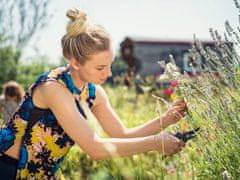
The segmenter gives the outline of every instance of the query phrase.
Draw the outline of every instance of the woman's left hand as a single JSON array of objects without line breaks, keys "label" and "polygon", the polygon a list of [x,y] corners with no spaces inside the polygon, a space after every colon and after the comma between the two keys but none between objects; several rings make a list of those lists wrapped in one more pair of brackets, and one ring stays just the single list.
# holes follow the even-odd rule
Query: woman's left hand
[{"label": "woman's left hand", "polygon": [[180,99],[182,100],[177,100],[173,102],[173,103],[167,111],[165,112],[161,118],[162,122],[162,123],[166,128],[169,125],[174,124],[178,122],[180,120],[186,115],[187,109],[187,103],[183,100],[185,99]]}]

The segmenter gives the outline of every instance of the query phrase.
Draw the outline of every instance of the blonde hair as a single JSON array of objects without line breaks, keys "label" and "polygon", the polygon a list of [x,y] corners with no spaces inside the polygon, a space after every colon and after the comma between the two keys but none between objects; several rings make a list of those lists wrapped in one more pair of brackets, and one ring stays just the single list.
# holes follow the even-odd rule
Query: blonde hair
[{"label": "blonde hair", "polygon": [[110,36],[107,32],[102,26],[90,24],[86,13],[83,11],[77,8],[73,8],[73,9],[68,10],[66,15],[70,20],[67,26],[67,30],[66,34],[62,37],[62,49],[64,57],[68,59],[72,58],[72,57],[76,59],[80,64],[84,64],[90,57],[91,56],[97,53],[111,49],[110,48]]},{"label": "blonde hair", "polygon": [[3,85],[3,93],[6,100],[8,100],[8,97],[16,97],[16,102],[19,103],[20,103],[20,102],[23,98],[25,92],[24,91],[23,87],[15,81],[9,81]]}]

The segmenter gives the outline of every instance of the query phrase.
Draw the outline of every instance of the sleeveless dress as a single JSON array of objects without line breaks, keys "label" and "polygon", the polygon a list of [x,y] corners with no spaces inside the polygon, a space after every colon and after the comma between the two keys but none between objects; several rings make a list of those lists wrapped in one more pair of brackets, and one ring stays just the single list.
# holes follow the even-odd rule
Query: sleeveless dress
[{"label": "sleeveless dress", "polygon": [[[76,105],[83,116],[86,117],[82,108],[81,109],[81,104],[84,100],[88,105],[90,109],[96,97],[95,94],[95,85],[90,83],[87,86],[82,92],[76,88],[70,75],[68,67],[59,67],[42,75],[41,75],[29,89],[26,94],[23,101],[16,112],[13,116],[10,121],[0,132],[0,151],[2,153],[11,147],[14,143],[14,141],[22,141],[17,168],[17,174],[16,179],[55,179],[54,175],[63,159],[70,149],[74,144],[74,142],[64,131],[58,122],[53,112],[49,109],[44,109],[37,107],[33,104],[32,95],[33,91],[38,85],[47,81],[55,81],[61,84],[71,92],[75,99]],[[58,103],[65,103],[63,102],[55,102]]]}]

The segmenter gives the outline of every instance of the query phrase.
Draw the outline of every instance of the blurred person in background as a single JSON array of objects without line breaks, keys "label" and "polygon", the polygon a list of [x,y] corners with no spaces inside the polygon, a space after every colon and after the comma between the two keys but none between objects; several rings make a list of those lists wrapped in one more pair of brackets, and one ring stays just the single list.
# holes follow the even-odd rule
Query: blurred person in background
[{"label": "blurred person in background", "polygon": [[0,97],[0,112],[2,115],[3,122],[1,123],[5,124],[9,121],[19,105],[23,98],[24,94],[24,90],[22,86],[18,83],[15,81],[9,81],[3,85],[3,92],[1,96]]},{"label": "blurred person in background", "polygon": [[[62,38],[62,49],[64,57],[67,59],[68,64],[45,73],[38,78],[28,90],[18,110],[13,116],[5,128],[0,131],[0,177],[3,179],[55,179],[55,174],[64,158],[75,143],[88,155],[94,160],[98,160],[119,157],[129,156],[150,151],[156,151],[166,155],[171,155],[181,151],[185,144],[170,132],[158,133],[168,126],[177,122],[183,117],[186,110],[186,102],[183,100],[175,101],[170,108],[161,116],[137,127],[131,128],[126,128],[110,104],[107,94],[101,86],[111,74],[111,65],[114,58],[114,54],[110,36],[102,26],[90,23],[85,12],[79,9],[74,8],[67,11],[67,16],[70,20],[67,26],[67,32]],[[110,138],[103,138],[96,134],[89,124],[82,105],[86,104]]]}]

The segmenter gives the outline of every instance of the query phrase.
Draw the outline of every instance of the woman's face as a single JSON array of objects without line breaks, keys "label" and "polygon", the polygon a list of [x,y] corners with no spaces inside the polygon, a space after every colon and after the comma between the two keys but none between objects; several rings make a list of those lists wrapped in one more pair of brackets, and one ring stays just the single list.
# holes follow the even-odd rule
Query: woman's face
[{"label": "woman's face", "polygon": [[111,65],[113,61],[114,56],[112,50],[106,50],[108,51],[104,51],[91,56],[91,58],[85,62],[86,63],[82,65],[78,63],[76,67],[75,65],[75,70],[77,70],[78,78],[80,78],[81,81],[88,83],[88,82],[96,84],[103,84],[107,79],[107,78],[112,76],[111,67]]}]

